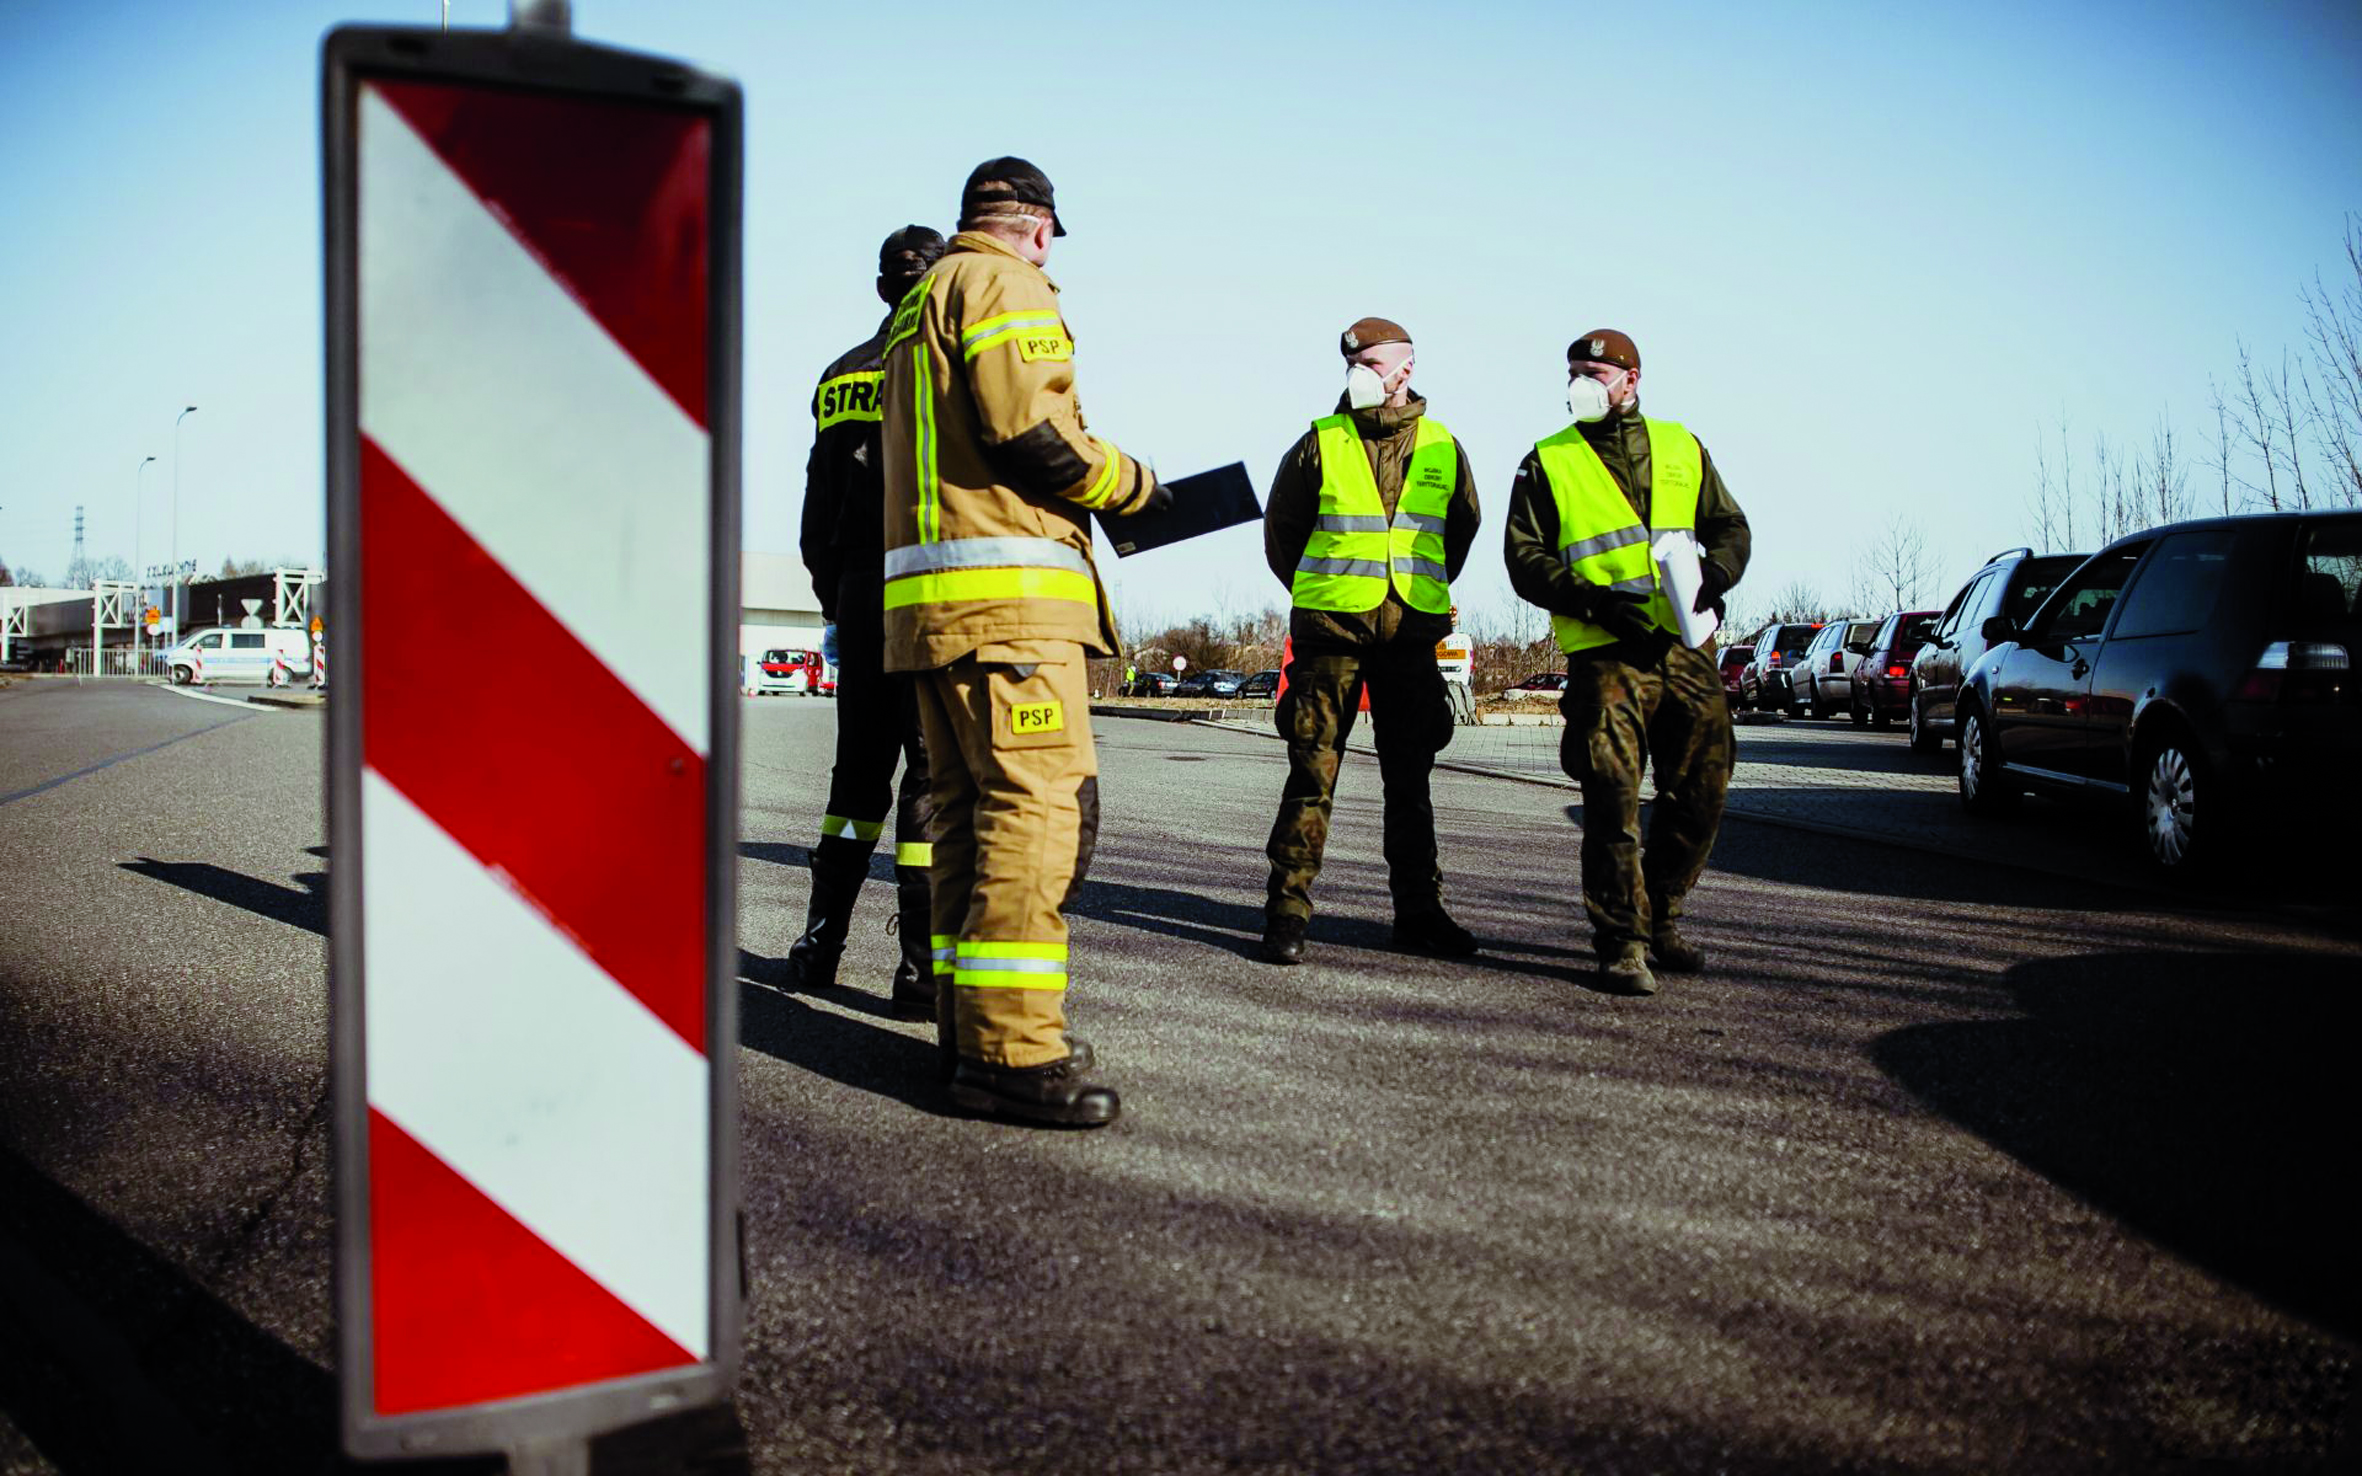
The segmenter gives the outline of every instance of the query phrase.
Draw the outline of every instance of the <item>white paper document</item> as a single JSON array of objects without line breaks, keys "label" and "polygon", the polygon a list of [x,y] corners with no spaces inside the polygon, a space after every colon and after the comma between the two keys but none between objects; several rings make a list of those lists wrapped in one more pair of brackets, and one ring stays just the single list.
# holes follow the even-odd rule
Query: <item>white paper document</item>
[{"label": "white paper document", "polygon": [[1662,587],[1675,612],[1684,644],[1694,649],[1702,646],[1717,630],[1718,617],[1711,608],[1701,612],[1693,608],[1703,580],[1698,545],[1691,533],[1674,529],[1661,534],[1652,547]]}]

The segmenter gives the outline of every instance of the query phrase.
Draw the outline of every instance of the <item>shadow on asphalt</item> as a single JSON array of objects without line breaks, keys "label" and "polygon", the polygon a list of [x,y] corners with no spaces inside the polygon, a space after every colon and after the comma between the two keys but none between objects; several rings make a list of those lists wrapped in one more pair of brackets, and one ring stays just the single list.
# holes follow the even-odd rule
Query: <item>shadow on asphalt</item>
[{"label": "shadow on asphalt", "polygon": [[[166,862],[144,857],[134,861],[118,863],[121,869],[162,882],[325,937],[328,933],[327,875],[324,871],[294,875],[295,887],[282,886],[204,862]],[[313,854],[322,854],[322,848],[311,848]]]},{"label": "shadow on asphalt", "polygon": [[2362,1281],[2352,1269],[2357,1222],[2350,1207],[2354,1080],[2362,1013],[2350,955],[2139,953],[2048,959],[2017,965],[2004,980],[2026,1018],[1913,1026],[1877,1041],[1873,1057],[1892,1078],[1949,1118],[2178,1255],[2347,1339],[2362,1336]]},{"label": "shadow on asphalt", "polygon": [[[65,1476],[107,1476],[127,1472],[173,1472],[202,1476],[359,1470],[340,1459],[336,1387],[330,1375],[267,1334],[21,1157],[0,1148],[0,1352],[0,1409]],[[501,1461],[480,1459],[420,1465],[421,1472],[499,1472]]]},{"label": "shadow on asphalt", "polygon": [[[786,960],[766,958],[740,949],[740,1041],[742,1046],[820,1076],[938,1116],[954,1116],[938,1080],[937,1052],[933,1040],[812,1007],[788,992]],[[891,1018],[884,993],[873,994],[840,986],[811,991],[814,996],[882,1020]]]}]

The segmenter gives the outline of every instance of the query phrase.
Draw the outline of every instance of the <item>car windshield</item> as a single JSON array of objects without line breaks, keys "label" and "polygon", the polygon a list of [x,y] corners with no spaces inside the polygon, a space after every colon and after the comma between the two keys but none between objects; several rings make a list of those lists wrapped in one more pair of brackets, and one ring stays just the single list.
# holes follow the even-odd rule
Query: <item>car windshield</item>
[{"label": "car windshield", "polygon": [[1852,654],[1864,654],[1870,649],[1880,625],[1879,621],[1856,621],[1848,624],[1843,638],[1845,649]]},{"label": "car windshield", "polygon": [[2340,629],[2351,632],[2362,626],[2362,519],[2343,518],[2307,529],[2303,539],[2302,568],[2296,589],[2299,617],[2308,629]]},{"label": "car windshield", "polygon": [[1907,616],[1899,626],[1893,648],[1898,655],[1913,651],[1923,644],[1941,616],[1940,611]]},{"label": "car windshield", "polygon": [[1790,625],[1782,628],[1776,636],[1774,649],[1786,658],[1804,654],[1818,634],[1820,627],[1807,625]]},{"label": "car windshield", "polygon": [[2011,575],[2009,587],[1999,612],[2014,623],[2021,624],[2066,575],[2079,566],[2088,555],[2069,554],[2035,557],[2023,561]]}]

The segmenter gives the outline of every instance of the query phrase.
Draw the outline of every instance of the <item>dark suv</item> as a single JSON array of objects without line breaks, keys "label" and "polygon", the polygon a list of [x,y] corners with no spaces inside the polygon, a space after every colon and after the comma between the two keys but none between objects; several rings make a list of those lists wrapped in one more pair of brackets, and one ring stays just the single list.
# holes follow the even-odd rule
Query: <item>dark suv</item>
[{"label": "dark suv", "polygon": [[1912,661],[1907,715],[1912,748],[1926,753],[1940,749],[1945,739],[1956,737],[1955,702],[1962,678],[1988,647],[1983,632],[1985,621],[1998,614],[2018,623],[2032,613],[2059,580],[2088,557],[2081,553],[2038,555],[2023,547],[1996,554],[1956,594]]},{"label": "dark suv", "polygon": [[1819,622],[1774,624],[1765,628],[1754,643],[1753,655],[1740,674],[1740,706],[1784,712],[1792,711],[1797,703],[1792,674],[1822,626]]},{"label": "dark suv", "polygon": [[2362,764],[2362,691],[2353,680],[2352,658],[2362,642],[2356,592],[2362,588],[2362,513],[2272,514],[2184,523],[2119,539],[2074,570],[2021,626],[2006,615],[1989,618],[1984,631],[1993,648],[1973,668],[1959,698],[1960,794],[1973,812],[2002,811],[2025,789],[2131,797],[2152,861],[2167,873],[2183,873],[2222,848],[2234,816],[2322,827],[2329,811],[2353,806],[2353,776]]}]

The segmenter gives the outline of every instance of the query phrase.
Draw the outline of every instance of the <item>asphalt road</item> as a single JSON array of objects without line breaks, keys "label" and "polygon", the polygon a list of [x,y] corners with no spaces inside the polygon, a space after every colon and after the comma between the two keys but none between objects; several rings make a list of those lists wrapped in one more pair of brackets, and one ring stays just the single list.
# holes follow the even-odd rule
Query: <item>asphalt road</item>
[{"label": "asphalt road", "polygon": [[[2362,1446],[2349,1414],[2362,1295],[2336,1184],[2351,1178],[2357,937],[2316,913],[2164,896],[1734,818],[1691,912],[1710,970],[1643,1001],[1590,992],[1567,796],[1501,777],[1437,775],[1448,903],[1489,945],[1480,959],[1447,964],[1388,953],[1375,764],[1348,760],[1308,967],[1276,971],[1252,961],[1280,748],[1250,733],[1101,719],[1106,829],[1075,919],[1073,1014],[1125,1096],[1125,1120],[1098,1134],[1047,1133],[947,1115],[933,1092],[927,1032],[883,1017],[891,891],[878,867],[837,992],[778,993],[825,793],[828,703],[749,701],[741,898],[744,1136],[752,1298],[738,1410],[757,1471],[2037,1471],[2319,1467]],[[0,695],[0,1472],[304,1471],[332,1465],[319,713],[249,713],[148,688],[35,683]]]}]

